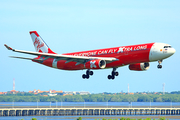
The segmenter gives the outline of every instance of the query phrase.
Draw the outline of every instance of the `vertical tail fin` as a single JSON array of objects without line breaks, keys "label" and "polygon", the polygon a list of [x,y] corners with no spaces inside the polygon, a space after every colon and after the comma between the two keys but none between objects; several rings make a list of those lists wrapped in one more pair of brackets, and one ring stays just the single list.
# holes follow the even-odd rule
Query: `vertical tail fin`
[{"label": "vertical tail fin", "polygon": [[30,33],[33,43],[34,46],[36,51],[38,52],[47,53],[51,53],[55,54],[48,46],[45,42],[36,31],[30,31]]}]

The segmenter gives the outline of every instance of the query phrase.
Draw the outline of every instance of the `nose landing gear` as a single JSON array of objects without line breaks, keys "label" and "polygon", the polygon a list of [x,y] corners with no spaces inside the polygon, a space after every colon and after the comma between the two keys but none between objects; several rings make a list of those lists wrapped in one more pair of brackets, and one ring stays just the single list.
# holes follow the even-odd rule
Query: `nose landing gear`
[{"label": "nose landing gear", "polygon": [[90,71],[89,68],[86,72],[86,74],[83,74],[82,77],[83,79],[87,78],[85,79],[89,79],[90,75],[92,76],[93,75],[93,71]]},{"label": "nose landing gear", "polygon": [[158,63],[157,68],[160,69],[162,68],[162,65],[161,64],[163,60],[159,60]]},{"label": "nose landing gear", "polygon": [[116,72],[116,68],[113,68],[113,70],[110,76],[109,74],[108,77],[109,81],[110,79],[114,80],[116,75],[117,77],[119,74],[120,73]]}]

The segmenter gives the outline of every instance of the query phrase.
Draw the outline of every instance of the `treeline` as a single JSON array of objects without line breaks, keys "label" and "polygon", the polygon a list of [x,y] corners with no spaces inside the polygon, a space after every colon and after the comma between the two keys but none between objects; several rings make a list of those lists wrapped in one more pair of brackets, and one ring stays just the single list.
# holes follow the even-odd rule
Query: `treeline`
[{"label": "treeline", "polygon": [[172,91],[171,94],[180,94],[180,91]]},{"label": "treeline", "polygon": [[19,94],[21,95],[16,94],[12,94],[10,95],[0,95],[0,102],[13,102],[11,101],[18,102],[38,102],[36,101],[43,102],[51,102],[49,101],[55,102],[55,101],[59,102],[63,101],[62,102],[99,102],[151,102],[180,102],[180,95],[178,94],[156,95],[148,95],[138,94],[132,95],[124,94],[126,95],[120,94],[115,94],[117,95],[109,94],[99,94],[81,95],[72,95],[60,96],[62,95],[54,96],[45,96],[37,95],[29,94],[31,95]]}]

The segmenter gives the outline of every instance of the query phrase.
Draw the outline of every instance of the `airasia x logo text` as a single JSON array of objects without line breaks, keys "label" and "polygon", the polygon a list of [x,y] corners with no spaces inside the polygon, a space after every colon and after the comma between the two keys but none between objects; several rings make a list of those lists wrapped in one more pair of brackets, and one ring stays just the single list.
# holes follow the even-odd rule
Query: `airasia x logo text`
[{"label": "airasia x logo text", "polygon": [[95,66],[96,61],[90,61],[90,67],[92,68],[96,68],[96,64]]},{"label": "airasia x logo text", "polygon": [[[44,43],[40,43],[40,41],[37,38],[37,37],[35,38],[34,46],[36,46],[37,50],[39,50],[42,47],[44,46]],[[37,45],[37,46],[36,45]]]}]

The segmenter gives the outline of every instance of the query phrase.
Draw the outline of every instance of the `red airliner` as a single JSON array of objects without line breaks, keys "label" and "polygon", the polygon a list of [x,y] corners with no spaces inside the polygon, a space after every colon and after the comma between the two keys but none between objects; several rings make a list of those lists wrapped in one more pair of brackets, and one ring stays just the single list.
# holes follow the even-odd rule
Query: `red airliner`
[{"label": "red airliner", "polygon": [[129,65],[129,69],[132,70],[139,71],[143,71],[149,69],[149,62],[159,61],[158,62],[158,68],[161,69],[162,67],[161,62],[162,64],[163,59],[165,59],[169,57],[175,53],[175,49],[171,47],[171,45],[163,43],[151,43],[134,45],[109,48],[93,50],[77,52],[62,54],[58,54],[52,51],[36,31],[30,31],[30,34],[33,41],[34,47],[35,45],[36,52],[26,51],[13,49],[5,44],[5,46],[8,50],[12,50],[12,51],[38,56],[35,58],[28,58],[12,56],[10,57],[31,60],[38,63],[51,67],[64,70],[80,70],[87,69],[86,74],[83,74],[81,78],[86,79],[93,75],[93,69],[102,69],[111,68],[113,69],[110,75],[108,75],[108,79],[114,79],[116,75],[117,77],[119,74],[116,70],[117,68],[122,66]]}]

